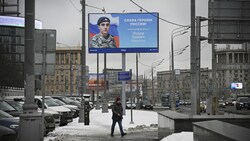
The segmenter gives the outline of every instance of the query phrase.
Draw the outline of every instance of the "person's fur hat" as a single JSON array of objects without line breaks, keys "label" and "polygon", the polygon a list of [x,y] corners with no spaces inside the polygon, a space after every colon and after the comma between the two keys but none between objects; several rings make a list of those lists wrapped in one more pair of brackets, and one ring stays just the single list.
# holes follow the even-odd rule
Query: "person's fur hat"
[{"label": "person's fur hat", "polygon": [[97,25],[99,25],[103,22],[109,22],[110,24],[110,19],[107,17],[100,17],[97,22]]},{"label": "person's fur hat", "polygon": [[115,102],[122,100],[120,98],[120,97],[116,97]]}]

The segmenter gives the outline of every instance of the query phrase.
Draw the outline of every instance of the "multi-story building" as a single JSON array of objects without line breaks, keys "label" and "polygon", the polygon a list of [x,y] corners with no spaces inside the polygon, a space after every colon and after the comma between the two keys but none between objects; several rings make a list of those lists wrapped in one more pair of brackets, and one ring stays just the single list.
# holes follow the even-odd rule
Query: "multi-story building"
[{"label": "multi-story building", "polygon": [[[246,43],[239,47],[235,48],[228,45],[224,48],[216,49],[216,78],[215,82],[216,82],[214,89],[212,83],[212,70],[205,68],[201,68],[200,81],[200,95],[201,99],[205,99],[209,95],[210,95],[213,90],[215,90],[218,97],[224,99],[228,97],[234,97],[239,94],[244,95],[250,95],[250,44]],[[191,94],[190,81],[191,80],[190,75],[190,70],[180,70],[180,74],[176,76],[176,83],[175,87],[178,94],[179,93],[181,99],[190,99]],[[158,96],[167,93],[171,93],[171,88],[172,86],[171,81],[172,71],[163,71],[161,72],[157,72],[157,80],[158,84],[157,86],[158,92]],[[231,89],[231,83],[243,83],[243,89]]]},{"label": "multi-story building", "polygon": [[[217,83],[218,93],[227,97],[232,96],[238,94],[242,94],[242,95],[246,94],[250,94],[250,45],[249,43],[245,43],[240,47],[235,47],[228,45],[226,47],[222,48],[216,50],[217,62],[217,71],[216,69],[217,75]],[[230,89],[230,85],[234,82],[243,84],[243,88],[241,89],[234,90]]]},{"label": "multi-story building", "polygon": [[81,50],[80,46],[78,47],[57,47],[56,52],[56,57],[55,74],[53,75],[47,75],[45,79],[45,91],[47,95],[79,95],[81,86]]},{"label": "multi-story building", "polygon": [[[191,87],[190,89],[191,84],[190,71],[189,69],[181,69],[179,74],[176,75],[176,86],[175,84],[176,93],[179,94],[181,100],[182,99],[190,99],[191,97],[190,92],[191,94]],[[172,89],[172,71],[160,71],[162,72],[157,72],[157,88],[158,92],[156,96],[161,97],[162,94],[171,93]],[[207,68],[201,68],[200,87],[200,97],[204,100],[209,93],[209,87],[211,84],[211,70],[210,70]]]}]

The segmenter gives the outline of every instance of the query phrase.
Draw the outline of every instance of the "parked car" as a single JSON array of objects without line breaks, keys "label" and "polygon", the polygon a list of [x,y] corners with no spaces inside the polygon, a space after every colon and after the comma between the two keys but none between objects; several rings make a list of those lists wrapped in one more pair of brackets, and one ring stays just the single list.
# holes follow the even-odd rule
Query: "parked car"
[{"label": "parked car", "polygon": [[250,110],[250,98],[246,97],[239,97],[238,99],[237,97],[236,105],[235,105],[237,110],[242,110],[240,109],[247,108],[245,109]]},{"label": "parked car", "polygon": [[186,106],[190,106],[191,105],[191,101],[189,100],[185,100],[184,105]]},{"label": "parked car", "polygon": [[[46,96],[44,100],[45,101],[44,106],[46,109],[50,109],[55,111],[59,113],[60,117],[60,124],[58,125],[67,125],[68,123],[73,121],[73,118],[71,110],[63,106],[61,106],[55,102],[53,101],[51,97]],[[35,96],[35,101],[38,105],[39,108],[42,108],[42,96]]]},{"label": "parked car", "polygon": [[62,101],[57,99],[52,99],[61,106],[63,106],[70,109],[72,112],[72,116],[75,118],[79,116],[79,108],[78,107],[74,105],[70,105],[66,104]]},{"label": "parked car", "polygon": [[153,106],[149,101],[145,100],[141,102],[140,105],[140,109],[151,110],[153,110]]},{"label": "parked car", "polygon": [[[127,102],[126,103],[126,109],[131,109],[131,102],[129,101]],[[136,109],[136,105],[133,101],[132,104],[132,109]]]},{"label": "parked car", "polygon": [[14,117],[7,113],[1,110],[0,111],[0,140],[7,141],[15,141],[17,139],[18,133],[19,123],[19,119],[18,117]]},{"label": "parked car", "polygon": [[22,112],[18,111],[9,104],[3,100],[0,100],[0,110],[4,111],[15,117],[19,117]]},{"label": "parked car", "polygon": [[108,104],[108,108],[110,108],[111,109],[113,105],[115,102],[116,101],[109,101]]},{"label": "parked car", "polygon": [[218,99],[218,103],[219,107],[224,108],[225,108],[225,104],[226,105],[224,101],[220,99],[219,101]]},{"label": "parked car", "polygon": [[61,96],[52,96],[52,98],[57,99],[62,101],[66,104],[70,105],[74,105],[80,108],[81,107],[81,103],[79,101],[75,101],[67,97]]},{"label": "parked car", "polygon": [[4,126],[0,125],[0,140],[3,141],[16,141],[17,140],[17,136],[15,131],[11,129]]},{"label": "parked car", "polygon": [[228,98],[227,100],[226,98],[225,105],[228,106],[234,106],[234,102],[237,101],[233,98]]},{"label": "parked car", "polygon": [[[60,124],[60,116],[58,112],[49,108],[45,108],[44,111],[46,113],[51,114],[54,118],[55,124],[58,125]],[[24,96],[7,96],[6,98],[5,96],[5,100],[8,102],[9,101],[15,101],[19,103],[20,105],[20,103],[24,103]],[[11,105],[15,108],[16,107],[18,109],[22,110],[22,106],[21,106],[17,104],[13,105]],[[42,112],[42,110],[40,109],[42,106],[39,108],[39,105],[38,107],[38,112]],[[39,101],[40,106],[41,104]]]},{"label": "parked car", "polygon": [[[55,129],[55,120],[52,114],[45,112],[44,113],[44,135],[48,135],[47,134]],[[23,111],[22,107],[24,103],[21,101],[7,100],[6,102],[10,104],[12,106],[17,110],[21,112]],[[41,113],[42,112],[39,108],[38,111],[39,112]]]}]

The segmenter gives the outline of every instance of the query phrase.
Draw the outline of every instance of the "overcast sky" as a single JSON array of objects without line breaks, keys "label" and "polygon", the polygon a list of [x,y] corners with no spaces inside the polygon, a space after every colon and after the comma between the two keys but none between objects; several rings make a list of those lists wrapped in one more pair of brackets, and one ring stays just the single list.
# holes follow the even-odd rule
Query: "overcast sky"
[{"label": "overcast sky", "polygon": [[[65,44],[69,46],[77,46],[81,45],[81,30],[80,30],[82,22],[81,15],[81,7],[80,0],[35,0],[36,4],[36,13],[35,17],[43,23],[43,29],[57,29],[57,42]],[[132,0],[150,12],[159,12],[160,18],[179,24],[186,25],[190,25],[190,0]],[[139,74],[145,74],[150,77],[150,67],[158,61],[165,59],[163,63],[155,68],[156,71],[160,71],[169,70],[169,57],[171,33],[172,29],[178,28],[178,26],[170,24],[159,19],[159,53],[141,53],[139,60]],[[135,5],[129,0],[86,0],[86,5],[91,5],[86,7],[86,27],[87,25],[88,13],[103,13],[99,8],[105,8],[107,13],[121,13],[140,12],[140,8]],[[175,69],[190,69],[190,47],[181,55],[175,56]],[[211,46],[205,40],[201,47],[201,66],[211,68]],[[107,54],[107,68],[121,68],[122,65],[121,60],[121,54]],[[174,38],[174,49],[177,50],[190,44],[190,31],[186,34]],[[196,0],[196,15],[199,16],[208,17],[208,0]],[[129,54],[126,54],[126,70],[133,69],[133,72],[136,72],[135,68],[136,64],[135,60],[136,56],[133,52]],[[87,50],[87,64],[90,68],[90,72],[96,72],[97,65],[96,54],[89,54]],[[100,72],[103,68],[103,55],[100,55]],[[207,36],[207,27],[202,28],[203,36]],[[24,14],[24,7],[20,7],[23,16]],[[88,37],[86,29],[86,46]],[[24,0],[21,0],[21,5],[24,5]],[[207,25],[207,21],[201,24]],[[89,7],[91,6],[98,7],[96,8]]]}]

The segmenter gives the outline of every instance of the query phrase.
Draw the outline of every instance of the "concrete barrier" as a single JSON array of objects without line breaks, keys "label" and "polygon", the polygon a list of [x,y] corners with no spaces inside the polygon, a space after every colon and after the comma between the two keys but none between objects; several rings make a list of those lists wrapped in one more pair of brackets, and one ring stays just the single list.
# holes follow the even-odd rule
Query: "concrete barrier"
[{"label": "concrete barrier", "polygon": [[249,141],[249,137],[250,129],[242,127],[232,124],[216,120],[213,120],[209,121],[197,122],[193,123],[193,132],[194,140],[197,141]]},{"label": "concrete barrier", "polygon": [[179,113],[174,111],[166,110],[168,111],[164,111],[158,112],[158,139],[161,139],[167,136],[173,134],[171,133],[176,133],[184,131],[193,131],[193,122],[206,121],[213,120],[217,120],[222,121],[240,126],[247,128],[250,128],[250,115],[190,115]]}]

